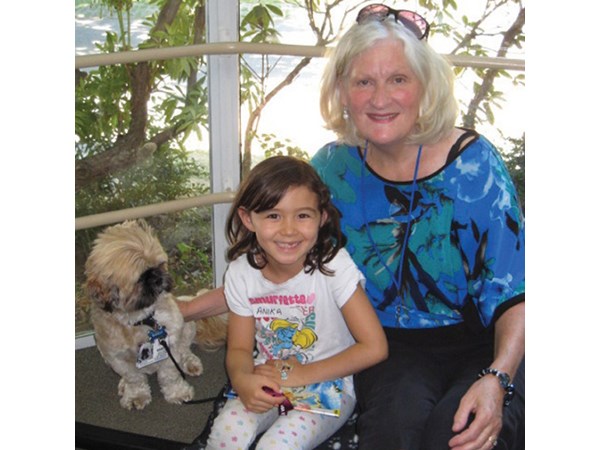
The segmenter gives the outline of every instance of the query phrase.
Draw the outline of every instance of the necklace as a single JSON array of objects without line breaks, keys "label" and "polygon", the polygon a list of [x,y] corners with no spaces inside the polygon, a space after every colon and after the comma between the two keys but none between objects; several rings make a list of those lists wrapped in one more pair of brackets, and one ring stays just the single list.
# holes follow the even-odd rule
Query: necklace
[{"label": "necklace", "polygon": [[399,268],[399,281],[394,275],[392,271],[385,261],[372,235],[366,213],[365,189],[364,184],[368,146],[368,141],[366,141],[361,170],[360,182],[361,188],[361,203],[363,220],[369,241],[383,267],[388,273],[397,292],[397,296],[400,300],[400,305],[397,306],[396,311],[397,320],[400,321],[400,317],[402,310],[402,301],[400,294],[402,283],[404,261],[409,235],[411,223],[413,219],[413,210],[415,194],[417,189],[417,180],[418,172],[422,150],[422,145],[419,145],[411,187],[410,199],[406,225],[400,257]]}]

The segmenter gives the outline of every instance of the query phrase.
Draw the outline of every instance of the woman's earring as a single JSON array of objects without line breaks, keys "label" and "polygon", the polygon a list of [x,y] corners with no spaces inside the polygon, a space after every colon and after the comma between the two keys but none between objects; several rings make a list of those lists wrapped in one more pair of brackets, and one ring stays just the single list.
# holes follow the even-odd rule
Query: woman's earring
[{"label": "woman's earring", "polygon": [[343,120],[347,121],[349,118],[349,112],[347,107],[344,107],[343,109],[342,116]]}]

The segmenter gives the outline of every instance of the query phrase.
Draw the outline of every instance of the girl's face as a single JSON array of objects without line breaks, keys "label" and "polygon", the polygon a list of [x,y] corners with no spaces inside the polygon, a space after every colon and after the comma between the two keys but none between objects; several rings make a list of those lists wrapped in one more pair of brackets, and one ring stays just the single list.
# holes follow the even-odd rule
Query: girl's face
[{"label": "girl's face", "polygon": [[403,42],[393,39],[383,39],[357,56],[351,63],[348,79],[344,81],[341,90],[342,104],[346,107],[360,135],[376,147],[383,148],[387,147],[392,148],[403,141],[413,129],[419,115],[419,106],[423,91],[421,84],[410,67],[405,55]]},{"label": "girl's face", "polygon": [[257,241],[267,255],[267,264],[262,270],[263,275],[272,282],[280,283],[290,279],[304,269],[305,258],[317,241],[319,229],[326,220],[326,213],[321,214],[318,207],[318,196],[305,186],[290,187],[275,207],[258,213],[239,208],[238,213],[245,227],[256,234]]}]

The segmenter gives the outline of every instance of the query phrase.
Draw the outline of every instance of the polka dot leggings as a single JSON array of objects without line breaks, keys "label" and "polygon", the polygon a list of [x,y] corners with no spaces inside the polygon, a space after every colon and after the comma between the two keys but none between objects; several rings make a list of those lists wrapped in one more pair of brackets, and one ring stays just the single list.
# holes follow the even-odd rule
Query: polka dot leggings
[{"label": "polka dot leggings", "polygon": [[206,450],[246,450],[253,443],[257,436],[264,432],[256,446],[256,450],[276,450],[291,449],[298,450],[302,449],[307,450],[313,449],[332,435],[348,420],[355,407],[355,399],[343,392],[341,413],[339,417],[335,417],[293,410],[289,412],[287,416],[279,416],[277,408],[273,408],[265,413],[259,414],[246,410],[238,398],[228,399],[223,408],[219,413],[213,424],[207,445]]}]

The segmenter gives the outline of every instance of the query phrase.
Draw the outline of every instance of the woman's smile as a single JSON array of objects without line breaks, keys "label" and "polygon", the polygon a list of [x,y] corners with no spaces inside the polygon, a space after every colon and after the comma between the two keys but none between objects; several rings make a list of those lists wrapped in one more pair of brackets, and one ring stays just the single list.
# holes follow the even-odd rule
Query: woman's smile
[{"label": "woman's smile", "polygon": [[391,147],[401,145],[413,130],[419,116],[419,110],[422,93],[422,86],[407,61],[402,43],[392,39],[383,39],[356,57],[351,66],[350,74],[341,92],[343,102],[361,137],[367,140],[372,146]]}]

